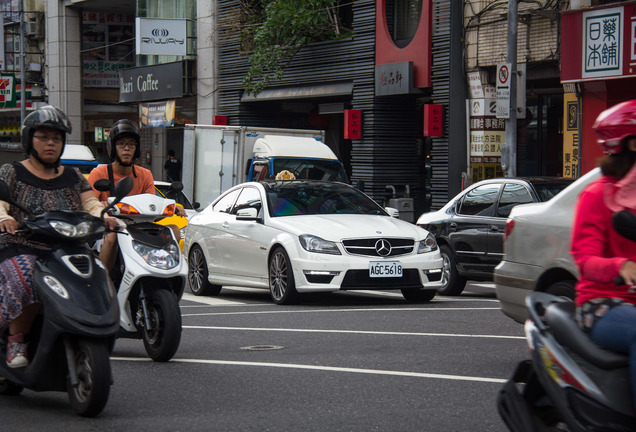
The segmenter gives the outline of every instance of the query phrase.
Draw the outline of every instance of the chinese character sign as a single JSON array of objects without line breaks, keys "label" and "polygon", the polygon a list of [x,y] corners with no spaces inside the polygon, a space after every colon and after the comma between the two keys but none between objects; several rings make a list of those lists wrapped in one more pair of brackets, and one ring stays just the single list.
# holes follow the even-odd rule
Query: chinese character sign
[{"label": "chinese character sign", "polygon": [[443,106],[439,104],[427,104],[423,106],[424,114],[423,135],[432,137],[435,136],[443,136]]},{"label": "chinese character sign", "polygon": [[579,165],[579,140],[578,125],[579,111],[577,98],[575,93],[564,93],[564,123],[565,127],[563,133],[563,170],[562,177],[577,178],[579,173],[578,167]]},{"label": "chinese character sign", "polygon": [[623,7],[590,11],[583,14],[583,31],[584,35],[582,59],[582,78],[606,76],[615,76],[622,75],[623,35]]},{"label": "chinese character sign", "polygon": [[344,110],[344,139],[361,139],[361,110]]}]

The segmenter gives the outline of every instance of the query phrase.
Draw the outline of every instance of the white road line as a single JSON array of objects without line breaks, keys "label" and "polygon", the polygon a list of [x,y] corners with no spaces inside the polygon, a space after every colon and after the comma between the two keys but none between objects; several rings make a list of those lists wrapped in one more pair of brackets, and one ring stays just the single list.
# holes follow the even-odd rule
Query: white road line
[{"label": "white road line", "polygon": [[450,337],[473,338],[509,339],[525,340],[525,336],[486,335],[480,334],[473,335],[469,334],[444,334],[420,332],[401,332],[379,331],[334,330],[322,329],[299,329],[277,328],[261,328],[239,327],[202,326],[188,326],[184,325],[183,328],[188,329],[224,330],[241,331],[258,331],[281,332],[295,332],[318,333],[358,334],[375,335],[419,336]]},{"label": "white road line", "polygon": [[194,296],[193,294],[188,293],[184,293],[181,299],[193,302],[213,306],[241,306],[250,305],[250,303],[243,302],[234,300],[230,300],[217,297]]},{"label": "white road line", "polygon": [[[506,379],[491,378],[485,377],[466,376],[398,371],[352,368],[297,364],[233,361],[196,359],[172,359],[171,362],[176,363],[185,363],[204,364],[261,367],[281,368],[335,372],[353,373],[423,378],[452,380],[478,382],[494,383],[501,384],[506,382]],[[143,358],[111,357],[111,360],[118,361],[149,362],[153,360],[147,358]]]},{"label": "white road line", "polygon": [[247,311],[225,312],[212,312],[190,313],[182,313],[182,317],[205,316],[238,315],[261,314],[290,314],[294,313],[298,314],[305,313],[347,312],[377,312],[398,311],[402,312],[407,311],[432,312],[443,311],[456,311],[479,310],[501,310],[497,307],[465,308],[456,308],[452,307],[440,308],[410,308],[406,307],[402,308],[337,308],[336,307],[329,309],[313,309],[309,310],[305,309],[285,309],[281,308],[276,310],[260,311]]}]

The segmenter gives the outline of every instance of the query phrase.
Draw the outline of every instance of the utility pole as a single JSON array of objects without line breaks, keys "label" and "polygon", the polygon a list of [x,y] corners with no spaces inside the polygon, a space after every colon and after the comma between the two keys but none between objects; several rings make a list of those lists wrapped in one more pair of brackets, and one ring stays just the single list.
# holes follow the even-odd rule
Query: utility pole
[{"label": "utility pole", "polygon": [[25,65],[24,34],[24,13],[23,2],[24,1],[20,0],[19,18],[20,20],[19,24],[20,44],[20,81],[21,85],[20,98],[21,103],[20,114],[20,124],[22,124],[25,117],[26,109],[25,87],[26,87]]},{"label": "utility pole", "polygon": [[510,75],[509,116],[506,122],[506,140],[502,149],[502,168],[506,173],[506,177],[515,177],[517,174],[517,76],[517,56],[518,8],[518,0],[508,0],[507,52],[507,62],[510,63],[512,69]]}]

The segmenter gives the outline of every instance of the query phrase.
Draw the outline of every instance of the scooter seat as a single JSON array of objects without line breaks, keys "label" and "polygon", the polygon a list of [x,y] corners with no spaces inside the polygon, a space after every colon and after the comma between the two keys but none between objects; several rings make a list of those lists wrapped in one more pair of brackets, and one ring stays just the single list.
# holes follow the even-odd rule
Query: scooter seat
[{"label": "scooter seat", "polygon": [[629,357],[623,354],[603,349],[594,343],[591,339],[577,324],[574,317],[576,308],[574,302],[560,302],[550,304],[545,311],[545,321],[549,326],[557,341],[570,349],[587,361],[600,368],[606,370],[625,367],[629,366]]}]

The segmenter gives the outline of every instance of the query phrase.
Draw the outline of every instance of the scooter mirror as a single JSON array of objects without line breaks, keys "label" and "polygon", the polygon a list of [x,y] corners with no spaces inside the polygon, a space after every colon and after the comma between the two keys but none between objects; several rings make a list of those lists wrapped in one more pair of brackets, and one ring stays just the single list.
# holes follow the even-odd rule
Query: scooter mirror
[{"label": "scooter mirror", "polygon": [[626,210],[615,212],[612,218],[613,227],[620,235],[632,241],[636,241],[636,214]]},{"label": "scooter mirror", "polygon": [[4,180],[0,180],[0,200],[4,201],[20,209],[26,213],[30,215],[30,211],[13,200],[10,189],[6,182]]},{"label": "scooter mirror", "polygon": [[11,200],[10,188],[9,187],[3,180],[0,180],[0,200],[8,202]]},{"label": "scooter mirror", "polygon": [[184,187],[181,181],[174,181],[170,186],[170,192],[175,193],[180,191],[183,190]]},{"label": "scooter mirror", "polygon": [[93,186],[96,190],[97,190],[101,192],[107,192],[109,191],[111,187],[110,182],[108,179],[100,179],[96,181],[95,182]]}]

